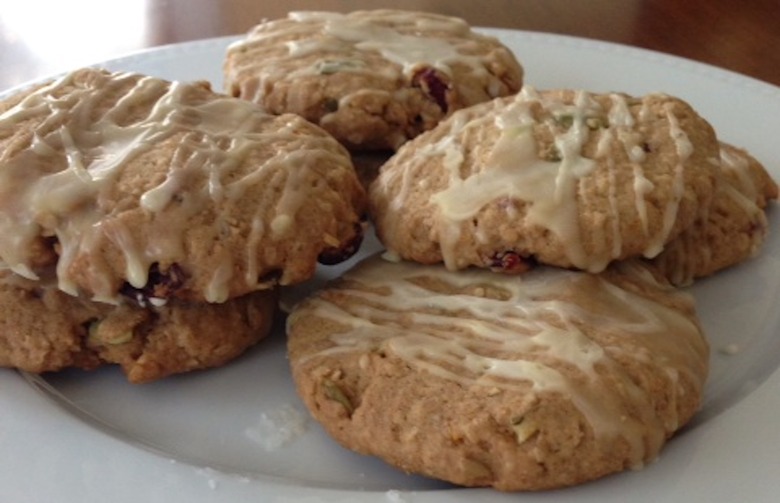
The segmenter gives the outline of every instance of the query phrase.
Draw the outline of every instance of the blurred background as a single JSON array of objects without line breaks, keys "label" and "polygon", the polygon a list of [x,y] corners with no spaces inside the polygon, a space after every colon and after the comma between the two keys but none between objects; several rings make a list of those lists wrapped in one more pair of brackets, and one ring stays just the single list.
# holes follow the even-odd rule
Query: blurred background
[{"label": "blurred background", "polygon": [[328,10],[343,11],[387,7],[424,10],[462,17],[474,26],[509,28],[571,35],[621,43],[660,51],[708,63],[780,85],[780,0],[537,0],[395,0],[389,1],[317,0],[0,0],[0,90],[31,80],[154,46],[197,39],[242,34],[264,19],[283,17],[289,10]]}]

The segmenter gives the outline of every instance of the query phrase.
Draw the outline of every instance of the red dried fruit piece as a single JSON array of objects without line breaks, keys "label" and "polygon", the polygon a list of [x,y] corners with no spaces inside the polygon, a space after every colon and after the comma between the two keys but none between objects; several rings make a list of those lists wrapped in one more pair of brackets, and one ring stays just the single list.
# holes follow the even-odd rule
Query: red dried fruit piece
[{"label": "red dried fruit piece", "polygon": [[531,259],[525,258],[513,251],[506,251],[495,254],[490,260],[489,265],[491,270],[508,274],[517,274],[525,272],[529,270],[533,267],[533,262]]},{"label": "red dried fruit piece", "polygon": [[171,264],[164,272],[160,270],[159,264],[153,263],[149,270],[147,282],[143,287],[138,288],[126,283],[120,288],[120,294],[136,301],[140,307],[145,307],[162,304],[175,294],[175,292],[183,286],[185,280],[185,276],[184,272],[178,264]]},{"label": "red dried fruit piece", "polygon": [[337,247],[329,247],[322,250],[318,257],[318,262],[324,265],[332,265],[340,263],[352,257],[359,249],[363,239],[363,229],[362,224],[356,222],[354,233],[352,237]]},{"label": "red dried fruit piece", "polygon": [[424,67],[414,73],[412,80],[412,84],[417,87],[421,87],[424,93],[431,97],[445,114],[448,111],[447,92],[451,89],[444,78],[432,67]]}]

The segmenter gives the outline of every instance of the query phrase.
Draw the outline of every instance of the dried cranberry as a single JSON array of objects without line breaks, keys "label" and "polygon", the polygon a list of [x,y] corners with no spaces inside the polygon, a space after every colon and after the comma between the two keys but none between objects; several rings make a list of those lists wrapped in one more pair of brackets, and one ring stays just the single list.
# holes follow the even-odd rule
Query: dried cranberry
[{"label": "dried cranberry", "polygon": [[413,85],[421,87],[423,91],[435,101],[445,114],[448,110],[447,93],[450,89],[447,83],[443,80],[435,69],[430,67],[425,67],[415,73],[412,79]]},{"label": "dried cranberry", "polygon": [[265,286],[270,286],[277,285],[283,276],[284,274],[284,270],[280,268],[273,268],[264,272],[258,279],[258,284]]},{"label": "dried cranberry", "polygon": [[353,236],[339,246],[326,248],[321,251],[318,257],[318,262],[324,265],[334,265],[342,262],[353,256],[359,249],[363,239],[363,228],[360,223],[356,223]]},{"label": "dried cranberry", "polygon": [[505,251],[496,254],[490,259],[489,264],[490,269],[497,272],[501,272],[511,274],[523,273],[529,270],[533,267],[533,262],[531,259],[520,256],[519,254],[513,251]]},{"label": "dried cranberry", "polygon": [[147,283],[143,287],[139,288],[133,286],[128,283],[124,283],[120,289],[120,293],[125,296],[136,301],[140,307],[163,303],[169,298],[173,296],[177,290],[183,286],[185,279],[185,275],[181,267],[174,263],[169,266],[164,272],[160,270],[159,264],[155,263],[150,267],[148,274]]}]

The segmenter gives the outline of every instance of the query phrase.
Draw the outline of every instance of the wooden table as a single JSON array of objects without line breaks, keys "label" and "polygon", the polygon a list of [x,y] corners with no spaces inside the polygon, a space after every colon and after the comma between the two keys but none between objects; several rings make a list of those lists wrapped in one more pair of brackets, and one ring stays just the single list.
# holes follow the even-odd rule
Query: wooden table
[{"label": "wooden table", "polygon": [[382,1],[334,0],[112,0],[0,0],[0,90],[55,73],[94,63],[140,49],[189,40],[242,33],[265,18],[283,17],[289,10],[330,10],[345,11],[367,8],[392,7],[433,11],[462,17],[475,26],[497,27],[567,34],[643,47],[708,63],[775,84],[780,86],[780,0],[608,0],[404,0]]}]

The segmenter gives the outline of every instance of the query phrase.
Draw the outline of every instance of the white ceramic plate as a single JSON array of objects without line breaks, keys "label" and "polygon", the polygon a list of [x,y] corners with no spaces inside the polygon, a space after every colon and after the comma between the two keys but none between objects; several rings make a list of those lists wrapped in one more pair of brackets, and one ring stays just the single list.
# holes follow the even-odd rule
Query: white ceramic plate
[{"label": "white ceramic plate", "polygon": [[[344,451],[308,418],[293,389],[284,352],[284,335],[280,326],[269,339],[231,365],[216,370],[177,377],[149,385],[129,386],[116,368],[91,373],[68,372],[40,379],[0,369],[0,502],[135,502],[196,503],[217,501],[384,502],[544,502],[775,501],[780,483],[776,474],[780,463],[780,370],[780,294],[780,233],[774,231],[759,258],[696,285],[693,289],[712,348],[712,370],[703,408],[693,423],[670,442],[658,461],[640,471],[616,475],[579,487],[543,493],[504,494],[489,490],[456,489],[441,483],[399,473],[379,461]],[[687,99],[714,125],[722,140],[750,149],[780,180],[780,88],[705,65],[637,49],[567,37],[503,30],[486,30],[511,46],[525,66],[527,83],[539,87],[570,87],[638,94],[660,90]],[[108,69],[139,71],[165,78],[183,80],[208,79],[221,90],[221,64],[228,37],[164,47],[103,63]],[[343,271],[341,267],[321,270],[318,281]],[[285,438],[291,432],[289,441],[280,446],[270,445]],[[726,354],[722,348],[738,349],[737,354]],[[778,215],[773,211],[769,219],[776,225]],[[375,242],[364,247],[365,253],[377,246]]]}]

